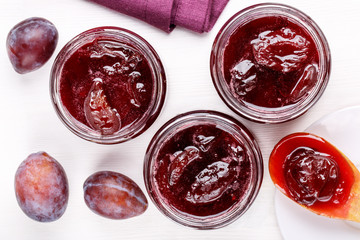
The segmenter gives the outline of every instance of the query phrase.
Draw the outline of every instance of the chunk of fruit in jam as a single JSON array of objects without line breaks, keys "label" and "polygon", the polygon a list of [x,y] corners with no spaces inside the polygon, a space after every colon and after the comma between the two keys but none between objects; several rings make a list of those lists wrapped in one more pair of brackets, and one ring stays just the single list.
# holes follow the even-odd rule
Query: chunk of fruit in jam
[{"label": "chunk of fruit in jam", "polygon": [[313,149],[303,148],[297,148],[288,158],[284,166],[285,175],[289,192],[296,202],[310,206],[318,201],[323,202],[331,201],[330,200],[333,196],[338,185],[339,175],[339,171],[337,163],[329,155],[314,151]]},{"label": "chunk of fruit in jam", "polygon": [[23,161],[17,170],[15,177],[15,191],[17,200],[20,207],[27,216],[37,221],[44,222],[49,222],[54,221],[60,218],[66,210],[69,194],[67,177],[63,168],[56,160],[43,151],[29,155],[27,159]]},{"label": "chunk of fruit in jam", "polygon": [[23,21],[14,26],[10,31],[7,37],[7,51],[11,62],[16,72],[23,74],[38,69],[46,63],[52,55],[56,47],[58,40],[58,32],[54,25],[46,19],[34,17],[35,18],[30,18]]},{"label": "chunk of fruit in jam", "polygon": [[262,32],[258,35],[258,38],[251,41],[253,52],[255,59],[258,64],[263,65],[272,69],[278,71],[285,73],[298,69],[301,65],[307,58],[309,49],[310,42],[308,41],[302,36],[296,33],[293,29],[287,28],[281,28],[283,29],[272,31],[270,30]]},{"label": "chunk of fruit in jam", "polygon": [[233,93],[235,93],[235,97],[242,96],[246,95],[249,92],[253,90],[256,86],[257,80],[257,76],[256,72],[257,70],[255,64],[250,60],[245,59],[241,61],[235,65],[233,69],[231,71],[231,75],[232,77],[230,83],[230,88]]},{"label": "chunk of fruit in jam", "polygon": [[360,206],[360,173],[348,158],[327,141],[315,135],[307,133],[296,133],[283,138],[274,148],[271,154],[269,162],[269,169],[271,177],[276,187],[288,197],[306,208],[318,214],[331,217],[356,221],[360,221],[360,213],[358,210]]},{"label": "chunk of fruit in jam", "polygon": [[173,136],[164,143],[159,151],[156,161],[155,180],[160,193],[166,200],[171,205],[180,211],[197,216],[207,216],[222,213],[241,200],[250,186],[251,170],[251,166],[250,161],[242,147],[241,143],[228,133],[217,127],[211,124],[205,125],[191,126],[180,131]]},{"label": "chunk of fruit in jam", "polygon": [[315,64],[310,64],[305,67],[303,72],[296,84],[291,90],[290,93],[284,92],[280,89],[280,93],[284,94],[282,95],[288,98],[287,100],[290,104],[292,102],[296,102],[299,100],[303,97],[307,95],[316,84],[316,80],[318,75],[319,70],[317,65]]},{"label": "chunk of fruit in jam", "polygon": [[211,147],[211,146],[214,142],[215,137],[213,136],[211,136],[197,135],[194,140],[193,140],[196,146],[197,146],[204,152],[208,151]]},{"label": "chunk of fruit in jam", "polygon": [[101,79],[94,79],[93,84],[84,102],[84,106],[85,116],[88,123],[92,128],[99,131],[104,135],[110,135],[120,130],[121,126],[121,121],[120,116],[117,111],[117,110],[110,107],[108,102],[103,88]]},{"label": "chunk of fruit in jam", "polygon": [[195,180],[187,194],[186,200],[195,204],[208,203],[216,200],[220,198],[224,193],[232,184],[237,175],[235,167],[225,162],[218,161],[209,165],[196,176]]},{"label": "chunk of fruit in jam", "polygon": [[278,16],[268,16],[253,20],[237,28],[230,36],[224,50],[223,61],[223,67],[224,77],[230,92],[238,101],[251,104],[257,106],[269,108],[276,108],[294,104],[308,96],[316,85],[318,79],[319,67],[319,52],[313,39],[305,28],[286,18]]},{"label": "chunk of fruit in jam", "polygon": [[169,174],[170,172],[169,182],[170,186],[176,185],[185,170],[186,167],[193,161],[199,158],[199,154],[200,150],[195,147],[191,146],[185,148],[183,152],[176,153],[176,156],[169,166]]},{"label": "chunk of fruit in jam", "polygon": [[148,203],[146,197],[138,186],[134,181],[122,174],[109,171],[102,171],[93,174],[86,180],[83,187],[84,193],[84,198],[87,205],[92,211],[104,217],[115,219],[124,219],[137,216],[143,213],[147,209]]}]

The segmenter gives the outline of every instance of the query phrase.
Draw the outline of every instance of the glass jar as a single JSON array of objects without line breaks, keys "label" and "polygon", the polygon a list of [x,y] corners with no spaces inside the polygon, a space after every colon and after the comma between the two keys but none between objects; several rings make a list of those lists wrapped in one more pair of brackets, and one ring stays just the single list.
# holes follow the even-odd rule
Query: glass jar
[{"label": "glass jar", "polygon": [[151,141],[146,152],[144,164],[144,176],[146,188],[150,197],[158,209],[165,215],[174,221],[189,227],[200,229],[211,229],[223,227],[233,222],[246,212],[256,198],[262,182],[263,174],[263,162],[261,152],[253,135],[239,122],[230,116],[214,111],[193,111],[176,116],[159,129]]},{"label": "glass jar", "polygon": [[98,27],[81,33],[64,46],[58,55],[53,65],[50,80],[50,90],[53,104],[57,114],[68,129],[83,139],[102,144],[111,144],[123,142],[133,138],[144,132],[155,120],[159,114],[164,102],[166,90],[166,81],[164,69],[158,55],[149,43],[138,35],[126,29],[115,27]]},{"label": "glass jar", "polygon": [[312,19],[300,11],[287,5],[268,3],[251,6],[242,10],[229,19],[220,30],[214,42],[211,54],[210,65],[213,82],[218,93],[224,102],[236,113],[252,121],[264,123],[278,123],[291,120],[303,114],[317,102],[323,93],[329,80],[331,60],[330,51],[326,38],[320,29]]}]

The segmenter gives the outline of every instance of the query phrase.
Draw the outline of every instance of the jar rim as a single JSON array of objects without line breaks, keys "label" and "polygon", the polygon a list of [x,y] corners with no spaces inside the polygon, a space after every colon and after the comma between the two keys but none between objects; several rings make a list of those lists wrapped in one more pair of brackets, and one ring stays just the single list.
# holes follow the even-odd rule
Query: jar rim
[{"label": "jar rim", "polygon": [[[166,78],[164,68],[159,56],[153,47],[143,38],[137,34],[127,29],[111,26],[104,26],[90,29],[79,34],[72,39],[61,49],[54,62],[51,70],[50,81],[50,93],[53,105],[58,116],[67,128],[76,135],[86,140],[102,144],[114,144],[124,142],[136,137],[149,128],[156,119],[160,113],[164,103],[166,94]],[[90,42],[98,37],[104,37],[104,39],[115,40],[125,44],[129,44],[143,55],[147,59],[152,75],[153,87],[152,100],[146,112],[138,120],[115,133],[111,135],[104,135],[80,122],[72,116],[62,103],[60,91],[60,82],[62,70],[69,57],[78,49],[85,44]]]},{"label": "jar rim", "polygon": [[[233,111],[239,115],[254,122],[265,123],[280,123],[292,120],[302,115],[308,110],[317,102],[324,92],[329,80],[331,68],[331,55],[329,45],[323,33],[317,24],[307,15],[301,11],[288,5],[273,3],[263,3],[250,6],[236,13],[222,26],[215,39],[212,47],[210,59],[210,70],[213,83],[219,95],[225,104]],[[316,84],[309,95],[303,99],[293,104],[276,108],[269,108],[263,107],[237,100],[228,89],[223,73],[222,63],[223,51],[230,37],[238,27],[242,26],[251,21],[257,19],[267,16],[283,16],[305,29],[315,43],[319,56],[319,69],[318,80]]]},{"label": "jar rim", "polygon": [[[177,115],[164,124],[156,133],[150,142],[145,155],[143,173],[146,189],[152,201],[158,209],[166,216],[176,222],[185,226],[200,229],[214,229],[223,227],[233,222],[243,215],[247,211],[254,201],[258,194],[263,178],[263,160],[260,148],[252,133],[242,124],[237,120],[223,113],[209,110],[196,110]],[[230,132],[239,142],[241,141],[245,148],[249,153],[251,165],[251,176],[249,188],[242,199],[231,207],[216,215],[206,216],[200,217],[182,212],[171,206],[166,202],[157,188],[153,177],[154,165],[158,152],[165,142],[164,139],[169,139],[180,130],[185,129],[198,120],[199,125],[216,123],[224,131]]]}]

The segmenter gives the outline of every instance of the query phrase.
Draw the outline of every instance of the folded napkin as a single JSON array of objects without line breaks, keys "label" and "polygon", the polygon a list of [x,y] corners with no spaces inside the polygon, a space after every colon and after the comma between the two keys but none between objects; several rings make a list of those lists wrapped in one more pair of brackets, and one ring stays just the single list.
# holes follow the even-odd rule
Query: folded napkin
[{"label": "folded napkin", "polygon": [[201,33],[210,31],[229,0],[89,0],[97,3],[125,14],[135,17],[144,21],[167,32],[171,32],[175,26],[180,26]]}]

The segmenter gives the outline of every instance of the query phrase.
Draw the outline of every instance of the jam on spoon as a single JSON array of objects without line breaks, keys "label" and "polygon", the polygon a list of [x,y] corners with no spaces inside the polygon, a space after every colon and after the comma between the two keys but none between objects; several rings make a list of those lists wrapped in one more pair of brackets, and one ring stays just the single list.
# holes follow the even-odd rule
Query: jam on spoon
[{"label": "jam on spoon", "polygon": [[289,198],[306,208],[320,215],[360,222],[360,182],[360,173],[349,159],[335,147],[321,137],[308,133],[294,133],[283,138],[274,148],[270,156],[269,165],[270,174],[273,181],[277,188]]}]

